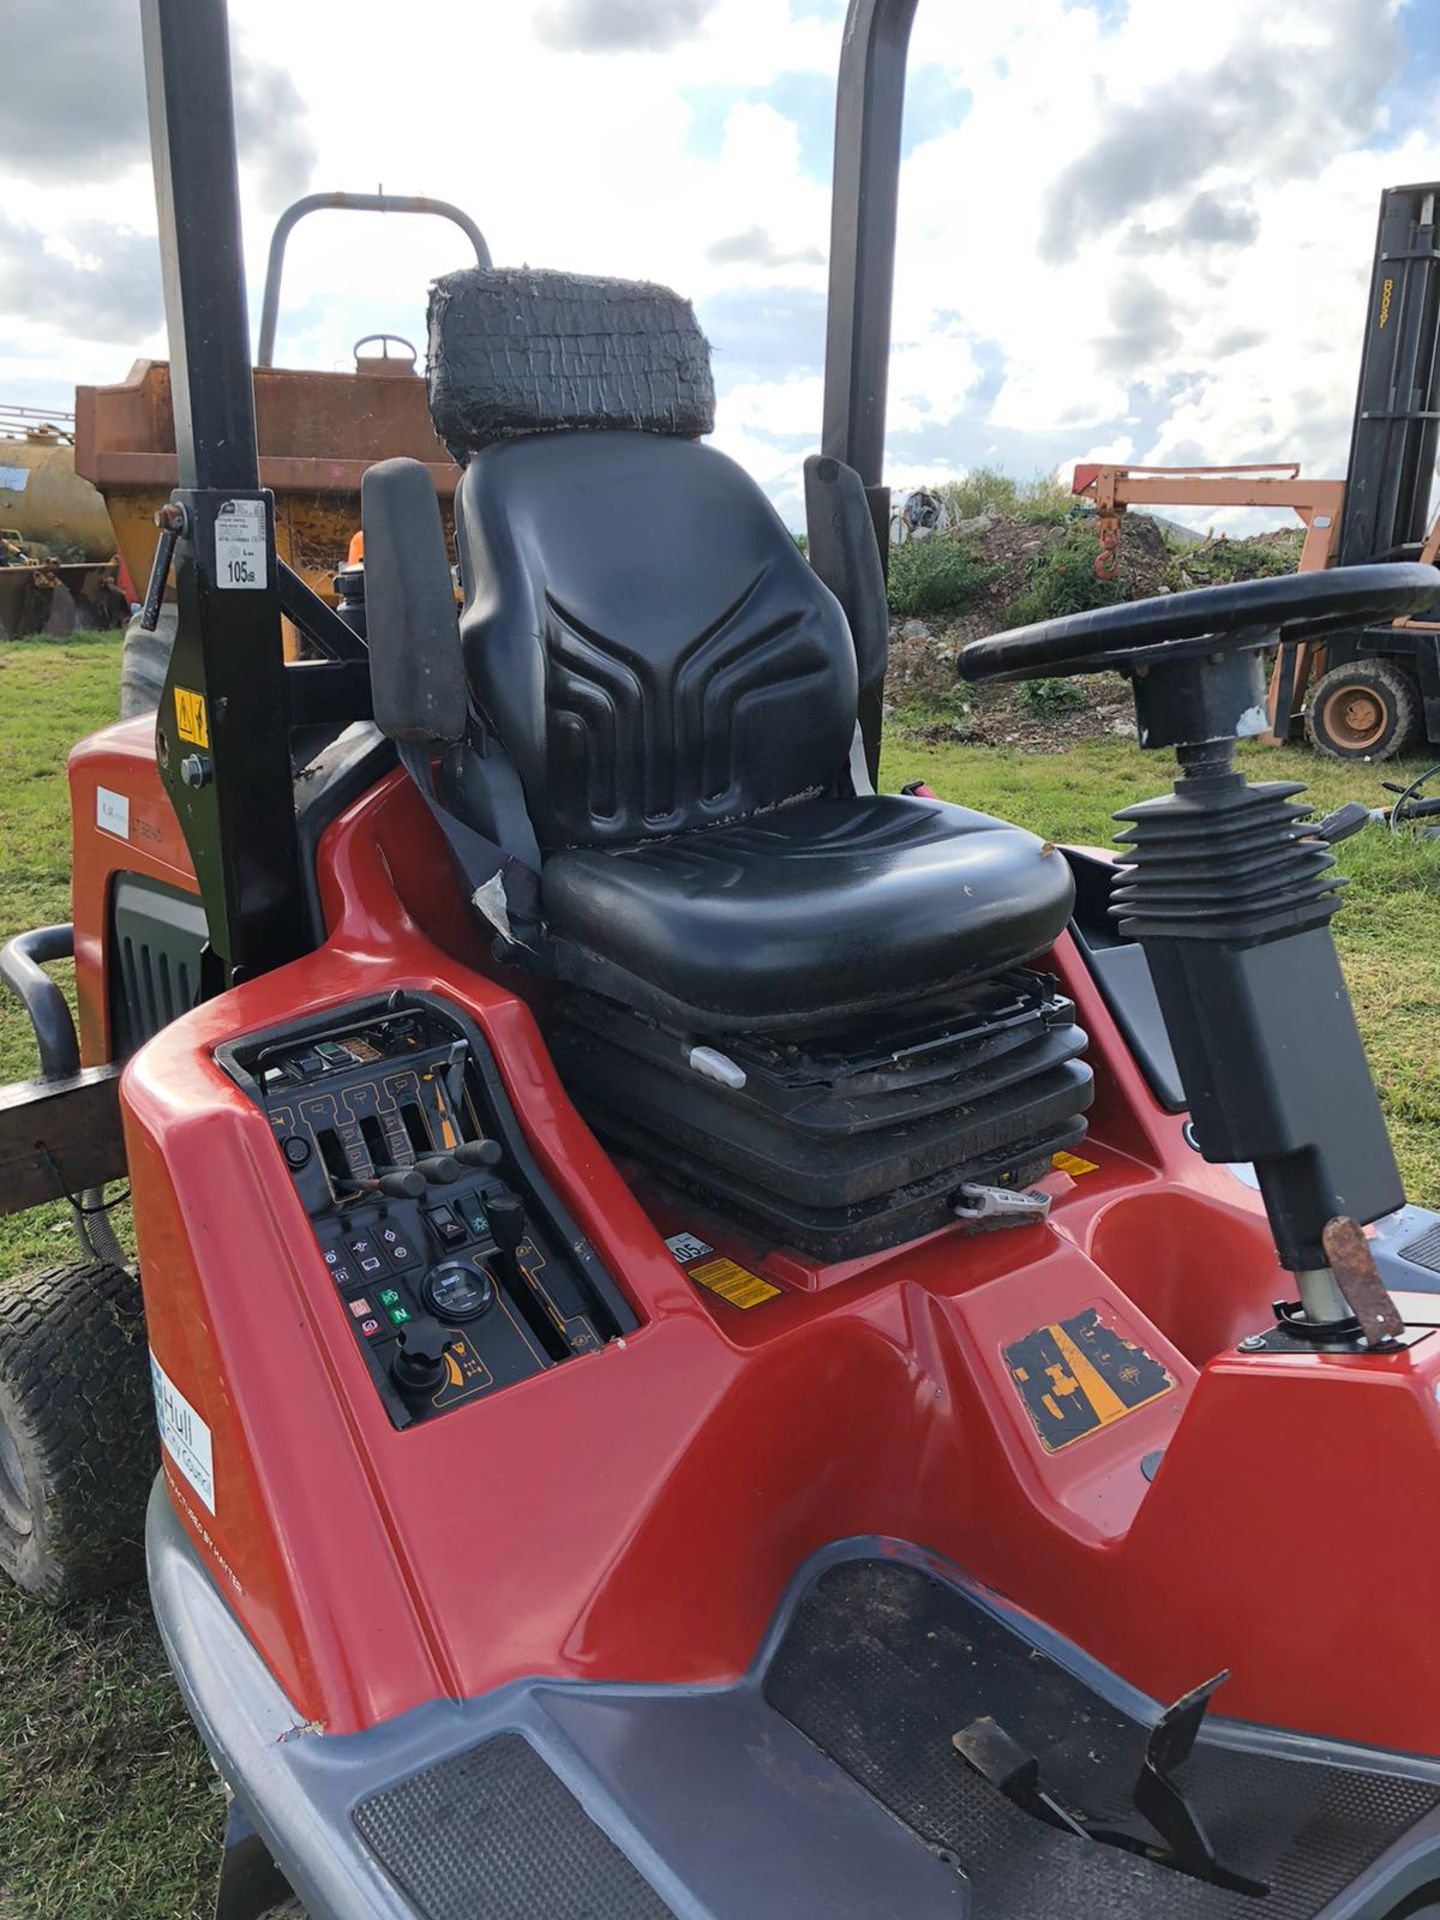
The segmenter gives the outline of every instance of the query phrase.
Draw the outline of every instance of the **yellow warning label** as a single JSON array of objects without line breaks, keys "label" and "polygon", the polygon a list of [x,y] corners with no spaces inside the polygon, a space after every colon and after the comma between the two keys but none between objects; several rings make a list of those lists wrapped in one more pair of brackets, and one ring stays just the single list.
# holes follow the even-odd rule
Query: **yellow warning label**
[{"label": "yellow warning label", "polygon": [[739,1309],[751,1309],[780,1294],[781,1289],[726,1257],[719,1256],[688,1270],[690,1278]]},{"label": "yellow warning label", "polygon": [[177,686],[174,693],[177,731],[183,741],[204,748],[209,748],[208,719],[204,695]]},{"label": "yellow warning label", "polygon": [[1138,1410],[1175,1387],[1174,1379],[1160,1361],[1100,1319],[1093,1307],[1072,1318],[1041,1327],[1003,1350],[1012,1379],[1046,1450],[1053,1452]]},{"label": "yellow warning label", "polygon": [[1061,1150],[1052,1156],[1052,1167],[1076,1178],[1098,1170],[1098,1164]]}]

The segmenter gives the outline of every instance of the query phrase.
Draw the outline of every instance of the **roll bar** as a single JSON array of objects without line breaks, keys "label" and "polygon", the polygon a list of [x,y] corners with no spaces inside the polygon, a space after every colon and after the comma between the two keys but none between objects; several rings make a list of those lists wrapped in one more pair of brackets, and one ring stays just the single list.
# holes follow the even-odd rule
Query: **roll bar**
[{"label": "roll bar", "polygon": [[261,367],[272,367],[278,321],[281,282],[288,237],[301,219],[317,211],[330,210],[433,215],[448,220],[460,228],[471,242],[479,268],[488,269],[493,265],[490,250],[481,230],[469,216],[450,202],[421,196],[374,193],[317,192],[298,199],[281,214],[272,233],[263,293],[256,364]]},{"label": "roll bar", "polygon": [[[855,468],[872,497],[882,481],[906,65],[917,0],[850,0],[843,38],[837,93],[822,444],[822,452]],[[876,524],[888,542],[888,503]]]},{"label": "roll bar", "polygon": [[[325,638],[338,624],[275,553],[273,500],[259,479],[225,0],[140,0],[180,485],[163,511],[175,539],[178,633],[156,722],[160,774],[194,862],[209,925],[212,985],[225,985],[282,964],[311,945],[294,811],[289,731],[305,714],[355,718],[365,669]],[[905,65],[916,0],[850,0],[839,72],[823,447],[858,471],[866,487],[882,556],[888,549],[888,503],[882,473]],[[284,244],[296,221],[317,207],[394,209],[391,196],[319,195],[295,203],[277,225],[262,312],[260,364],[272,356]],[[334,658],[287,667],[282,652],[281,619],[288,612]],[[458,221],[487,265],[485,240],[462,213],[442,202],[406,200],[402,204]],[[878,696],[862,722],[873,766],[880,719]]]}]

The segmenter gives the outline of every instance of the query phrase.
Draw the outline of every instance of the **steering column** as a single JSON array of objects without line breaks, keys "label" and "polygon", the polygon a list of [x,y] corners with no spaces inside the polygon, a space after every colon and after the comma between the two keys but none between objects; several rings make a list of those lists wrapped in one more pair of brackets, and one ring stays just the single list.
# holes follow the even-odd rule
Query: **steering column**
[{"label": "steering column", "polygon": [[1202,1154],[1213,1163],[1253,1162],[1282,1268],[1292,1271],[1299,1300],[1278,1309],[1286,1333],[1331,1344],[1385,1345],[1404,1330],[1359,1229],[1403,1204],[1404,1192],[1329,927],[1343,885],[1326,842],[1313,835],[1296,781],[1250,782],[1233,765],[1236,740],[1265,730],[1261,648],[1394,616],[1435,602],[1440,572],[1426,565],[1394,564],[1341,569],[1202,590],[1078,614],[974,643],[960,656],[959,671],[966,680],[1014,680],[1115,670],[1130,678],[1142,749],[1173,748],[1181,769],[1172,793],[1122,810],[1124,852],[1110,909],[1146,953]]}]

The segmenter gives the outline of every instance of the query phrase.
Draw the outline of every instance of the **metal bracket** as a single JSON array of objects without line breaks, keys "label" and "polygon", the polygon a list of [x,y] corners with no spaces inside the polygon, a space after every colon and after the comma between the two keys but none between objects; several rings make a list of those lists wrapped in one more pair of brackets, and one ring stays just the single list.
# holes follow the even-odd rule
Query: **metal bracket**
[{"label": "metal bracket", "polygon": [[1224,1670],[1168,1707],[1151,1731],[1133,1794],[1134,1809],[1151,1831],[1071,1810],[1041,1784],[1039,1761],[990,1716],[979,1717],[951,1737],[953,1746],[972,1768],[1022,1810],[1071,1835],[1138,1855],[1216,1886],[1254,1896],[1267,1895],[1269,1886],[1221,1865],[1198,1814],[1172,1776],[1190,1756],[1213,1694],[1230,1676]]},{"label": "metal bracket", "polygon": [[1036,1189],[1022,1191],[975,1182],[965,1182],[960,1185],[951,1203],[951,1209],[957,1219],[974,1226],[1003,1227],[1042,1223],[1047,1220],[1053,1197]]},{"label": "metal bracket", "polygon": [[241,1805],[233,1799],[228,1802],[221,1868],[215,1908],[215,1920],[267,1920],[279,1910],[299,1911],[285,1904],[294,1900],[293,1890]]},{"label": "metal bracket", "polygon": [[1183,1696],[1168,1709],[1153,1728],[1133,1796],[1135,1808],[1162,1838],[1168,1850],[1167,1863],[1194,1877],[1242,1894],[1261,1896],[1269,1892],[1268,1886],[1221,1865],[1197,1812],[1171,1776],[1189,1757],[1214,1692],[1231,1677],[1226,1669]]},{"label": "metal bracket", "polygon": [[1337,1286],[1358,1321],[1362,1339],[1368,1348],[1385,1348],[1398,1344],[1406,1331],[1404,1319],[1381,1278],[1372,1251],[1360,1225],[1353,1219],[1338,1217],[1330,1220],[1322,1231],[1322,1244]]}]

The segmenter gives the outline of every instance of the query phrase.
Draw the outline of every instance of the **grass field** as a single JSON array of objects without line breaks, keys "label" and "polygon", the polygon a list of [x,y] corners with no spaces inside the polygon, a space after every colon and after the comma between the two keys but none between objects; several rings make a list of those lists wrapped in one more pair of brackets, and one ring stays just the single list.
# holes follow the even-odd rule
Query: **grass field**
[{"label": "grass field", "polygon": [[[199,1920],[209,1912],[222,1809],[219,1792],[179,1704],[140,1594],[52,1615],[27,1608],[0,1589],[0,1920]],[[1440,1205],[1440,849],[1370,830],[1341,848],[1341,864],[1354,883],[1336,931],[1413,1198]],[[79,636],[69,641],[0,645],[0,712],[4,717],[7,756],[0,780],[0,938],[36,923],[69,917],[69,825],[64,760],[69,743],[114,716],[119,648],[115,636]],[[1162,788],[1169,763],[1118,740],[1052,755],[922,744],[897,736],[886,749],[884,786],[924,777],[945,797],[994,811],[1055,837],[1104,844],[1114,807]],[[1253,773],[1307,780],[1324,807],[1352,797],[1380,802],[1380,774],[1339,768],[1301,754],[1255,752],[1248,759]],[[27,1260],[66,1257],[71,1244],[59,1209],[0,1222],[0,1275]],[[8,1079],[33,1070],[26,1023],[11,1005],[0,1005],[0,1069]]]}]

